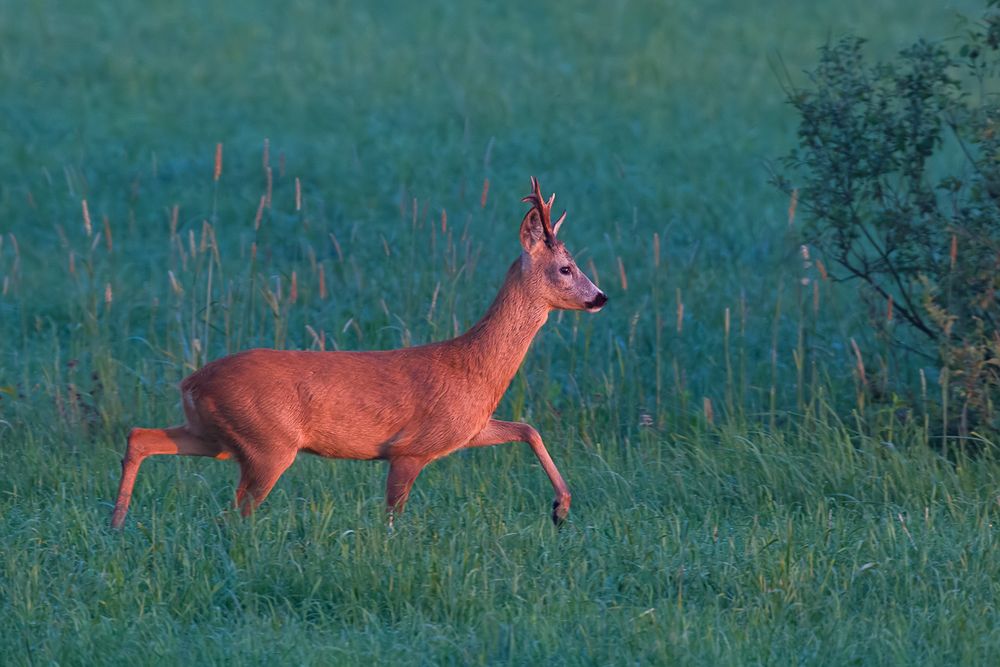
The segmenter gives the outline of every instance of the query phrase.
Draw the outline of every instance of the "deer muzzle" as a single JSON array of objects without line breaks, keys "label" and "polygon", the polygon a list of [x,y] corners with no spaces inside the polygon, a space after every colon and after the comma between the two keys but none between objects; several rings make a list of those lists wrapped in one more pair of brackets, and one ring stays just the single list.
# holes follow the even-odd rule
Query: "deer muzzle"
[{"label": "deer muzzle", "polygon": [[598,312],[606,303],[608,299],[604,292],[598,292],[595,298],[585,303],[586,309],[590,312]]}]

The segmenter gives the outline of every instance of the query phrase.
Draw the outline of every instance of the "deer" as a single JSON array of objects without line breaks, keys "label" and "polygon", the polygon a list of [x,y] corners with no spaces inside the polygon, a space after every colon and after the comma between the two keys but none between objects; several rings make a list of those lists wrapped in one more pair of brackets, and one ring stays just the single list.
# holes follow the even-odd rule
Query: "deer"
[{"label": "deer", "polygon": [[301,452],[337,459],[384,460],[389,463],[384,495],[389,522],[402,511],[417,476],[428,463],[462,449],[516,442],[528,443],[555,490],[551,519],[558,527],[568,516],[572,496],[536,429],[526,423],[497,420],[493,415],[533,341],[552,310],[600,311],[609,298],[579,268],[557,235],[566,217],[565,210],[553,225],[550,216],[555,194],[544,200],[537,179],[531,177],[532,192],[521,200],[532,205],[520,224],[521,254],[509,267],[502,287],[482,318],[464,333],[449,340],[400,349],[376,351],[303,351],[251,349],[213,360],[181,381],[180,390],[185,423],[169,428],[132,428],[128,434],[117,498],[110,523],[115,530],[123,527],[140,464],[151,455],[176,455],[234,459],[240,467],[234,506],[245,518],[255,511]]}]

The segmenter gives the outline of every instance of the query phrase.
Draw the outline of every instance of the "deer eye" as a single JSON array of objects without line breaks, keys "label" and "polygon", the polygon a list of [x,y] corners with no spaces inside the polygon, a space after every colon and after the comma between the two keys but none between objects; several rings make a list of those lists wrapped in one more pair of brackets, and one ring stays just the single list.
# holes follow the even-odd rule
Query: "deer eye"
[{"label": "deer eye", "polygon": [[559,272],[563,275],[569,275],[572,273],[572,269],[568,266],[564,266],[559,269]]}]

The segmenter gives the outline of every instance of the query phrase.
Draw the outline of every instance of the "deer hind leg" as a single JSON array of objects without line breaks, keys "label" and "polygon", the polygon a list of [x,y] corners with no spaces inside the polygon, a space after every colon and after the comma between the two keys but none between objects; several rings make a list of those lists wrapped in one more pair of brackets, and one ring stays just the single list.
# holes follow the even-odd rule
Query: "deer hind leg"
[{"label": "deer hind leg", "polygon": [[394,515],[402,512],[413,484],[426,462],[425,460],[412,457],[400,457],[391,460],[386,485],[386,508],[389,518],[390,528],[392,525]]},{"label": "deer hind leg", "polygon": [[110,525],[117,529],[123,525],[130,501],[137,473],[142,461],[148,456],[159,455],[209,456],[222,459],[229,458],[230,454],[218,443],[198,437],[189,431],[185,425],[164,429],[133,428],[129,433],[127,449],[122,462],[122,474],[117,498]]},{"label": "deer hind leg", "polygon": [[566,484],[547,451],[539,434],[532,426],[518,422],[508,422],[494,419],[490,419],[484,429],[468,443],[466,447],[490,446],[510,442],[525,442],[531,447],[547,475],[556,493],[552,508],[552,520],[558,526],[567,518],[570,508],[571,496]]},{"label": "deer hind leg", "polygon": [[241,474],[236,493],[236,506],[244,517],[249,516],[267,497],[280,477],[295,460],[296,451],[292,450],[262,458],[246,458],[240,461]]}]

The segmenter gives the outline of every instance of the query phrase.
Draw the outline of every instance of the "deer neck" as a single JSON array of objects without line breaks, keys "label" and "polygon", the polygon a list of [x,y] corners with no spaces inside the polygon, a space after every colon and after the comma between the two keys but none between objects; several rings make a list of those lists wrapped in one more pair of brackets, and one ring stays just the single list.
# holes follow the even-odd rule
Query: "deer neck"
[{"label": "deer neck", "polygon": [[549,309],[545,303],[534,297],[523,280],[520,259],[509,268],[504,284],[495,299],[483,317],[456,341],[462,346],[469,374],[483,378],[496,392],[496,402],[500,398],[519,368],[534,337],[547,320]]}]

